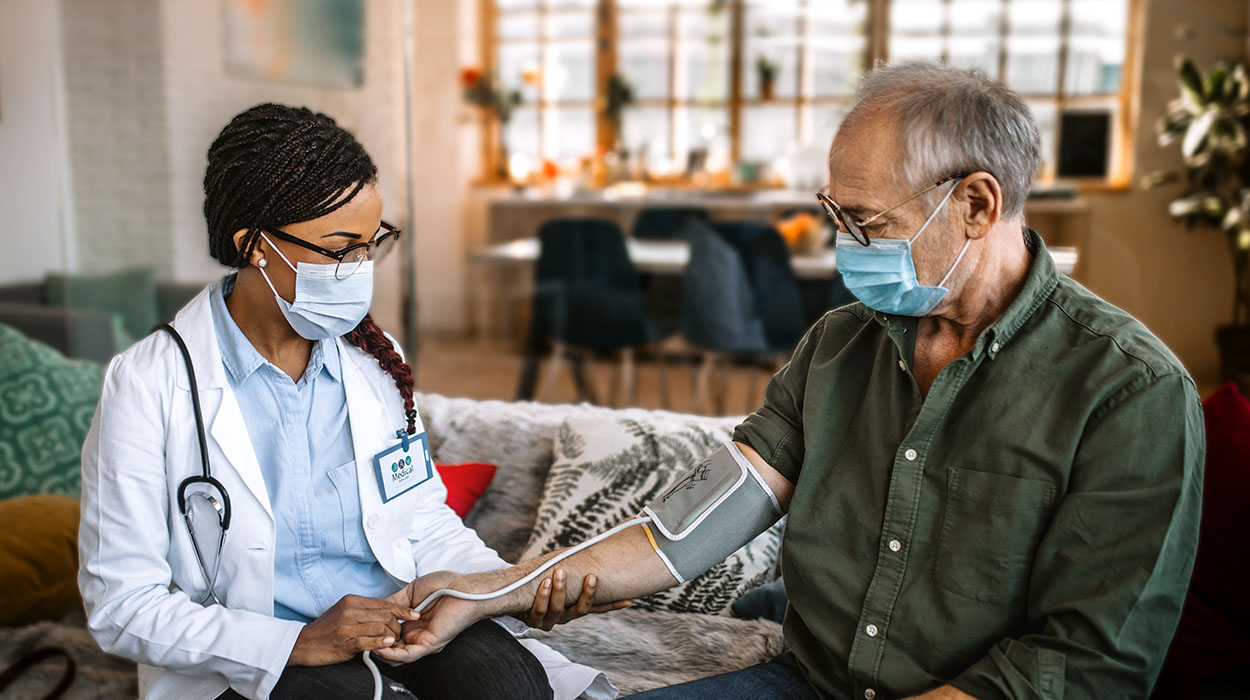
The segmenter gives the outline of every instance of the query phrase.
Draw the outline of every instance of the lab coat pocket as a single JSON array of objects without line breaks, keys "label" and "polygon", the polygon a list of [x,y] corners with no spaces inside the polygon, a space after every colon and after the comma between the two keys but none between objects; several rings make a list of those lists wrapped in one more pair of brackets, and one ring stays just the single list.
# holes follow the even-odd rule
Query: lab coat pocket
[{"label": "lab coat pocket", "polygon": [[371,551],[363,529],[356,461],[351,461],[330,471],[329,476],[337,491],[340,507],[342,542],[343,552],[350,554],[369,554]]},{"label": "lab coat pocket", "polygon": [[1004,603],[1019,600],[1026,590],[1034,554],[1050,518],[1050,510],[1057,487],[1045,481],[963,469],[951,468],[948,472],[946,495],[933,573],[934,580],[943,589],[969,599],[989,603]]}]

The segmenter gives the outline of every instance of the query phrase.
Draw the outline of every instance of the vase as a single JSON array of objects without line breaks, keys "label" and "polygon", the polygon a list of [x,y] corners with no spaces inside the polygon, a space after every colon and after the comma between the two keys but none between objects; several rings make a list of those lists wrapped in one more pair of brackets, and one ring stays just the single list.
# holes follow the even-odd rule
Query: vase
[{"label": "vase", "polygon": [[770,78],[771,79],[762,79],[760,83],[760,96],[762,101],[773,101],[775,94],[775,80]]}]

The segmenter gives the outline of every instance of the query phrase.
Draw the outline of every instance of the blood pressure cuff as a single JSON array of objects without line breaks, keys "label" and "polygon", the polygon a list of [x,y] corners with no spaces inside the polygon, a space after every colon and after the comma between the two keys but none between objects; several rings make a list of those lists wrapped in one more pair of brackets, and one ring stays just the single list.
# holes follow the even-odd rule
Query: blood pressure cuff
[{"label": "blood pressure cuff", "polygon": [[653,521],[643,526],[654,548],[679,583],[692,579],[725,559],[778,521],[783,514],[777,499],[762,477],[734,443],[728,442],[711,453],[697,466],[685,474],[659,497],[641,511]]}]

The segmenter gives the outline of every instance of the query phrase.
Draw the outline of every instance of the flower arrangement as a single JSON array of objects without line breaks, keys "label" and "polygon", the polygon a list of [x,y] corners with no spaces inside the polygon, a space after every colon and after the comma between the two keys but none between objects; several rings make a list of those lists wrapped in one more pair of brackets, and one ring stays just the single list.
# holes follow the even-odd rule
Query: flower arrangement
[{"label": "flower arrangement", "polygon": [[493,74],[487,73],[478,68],[470,67],[461,70],[461,83],[464,89],[464,97],[467,102],[484,109],[492,111],[502,124],[507,124],[515,108],[520,105],[522,98],[520,91],[513,89],[504,89]]}]

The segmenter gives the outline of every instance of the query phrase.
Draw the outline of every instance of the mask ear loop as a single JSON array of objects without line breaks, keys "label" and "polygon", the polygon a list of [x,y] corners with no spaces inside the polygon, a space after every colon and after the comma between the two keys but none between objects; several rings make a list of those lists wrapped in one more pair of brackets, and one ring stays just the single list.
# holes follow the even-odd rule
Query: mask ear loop
[{"label": "mask ear loop", "polygon": [[[297,270],[280,250],[265,234],[262,230],[260,235],[290,268],[298,274]],[[276,298],[281,298],[264,269],[258,267],[264,279],[270,288]]]},{"label": "mask ear loop", "polygon": [[[908,242],[909,246],[925,231],[930,223],[941,210],[949,199],[953,194],[955,188],[952,187],[943,198],[939,204],[929,216],[924,223],[921,228]],[[955,270],[966,253],[971,243],[971,239],[967,239],[956,260],[942,279],[936,286],[943,287]]]},{"label": "mask ear loop", "polygon": [[969,247],[972,239],[968,238],[966,241],[958,257],[946,274],[936,286],[944,288],[946,283],[957,268]]},{"label": "mask ear loop", "polygon": [[[914,242],[927,228],[931,222],[941,210],[945,204],[953,194],[955,188],[952,187],[943,198],[937,207],[933,211],[925,221],[921,228],[912,238],[908,240],[909,244]],[[264,235],[262,231],[262,236]]]}]

